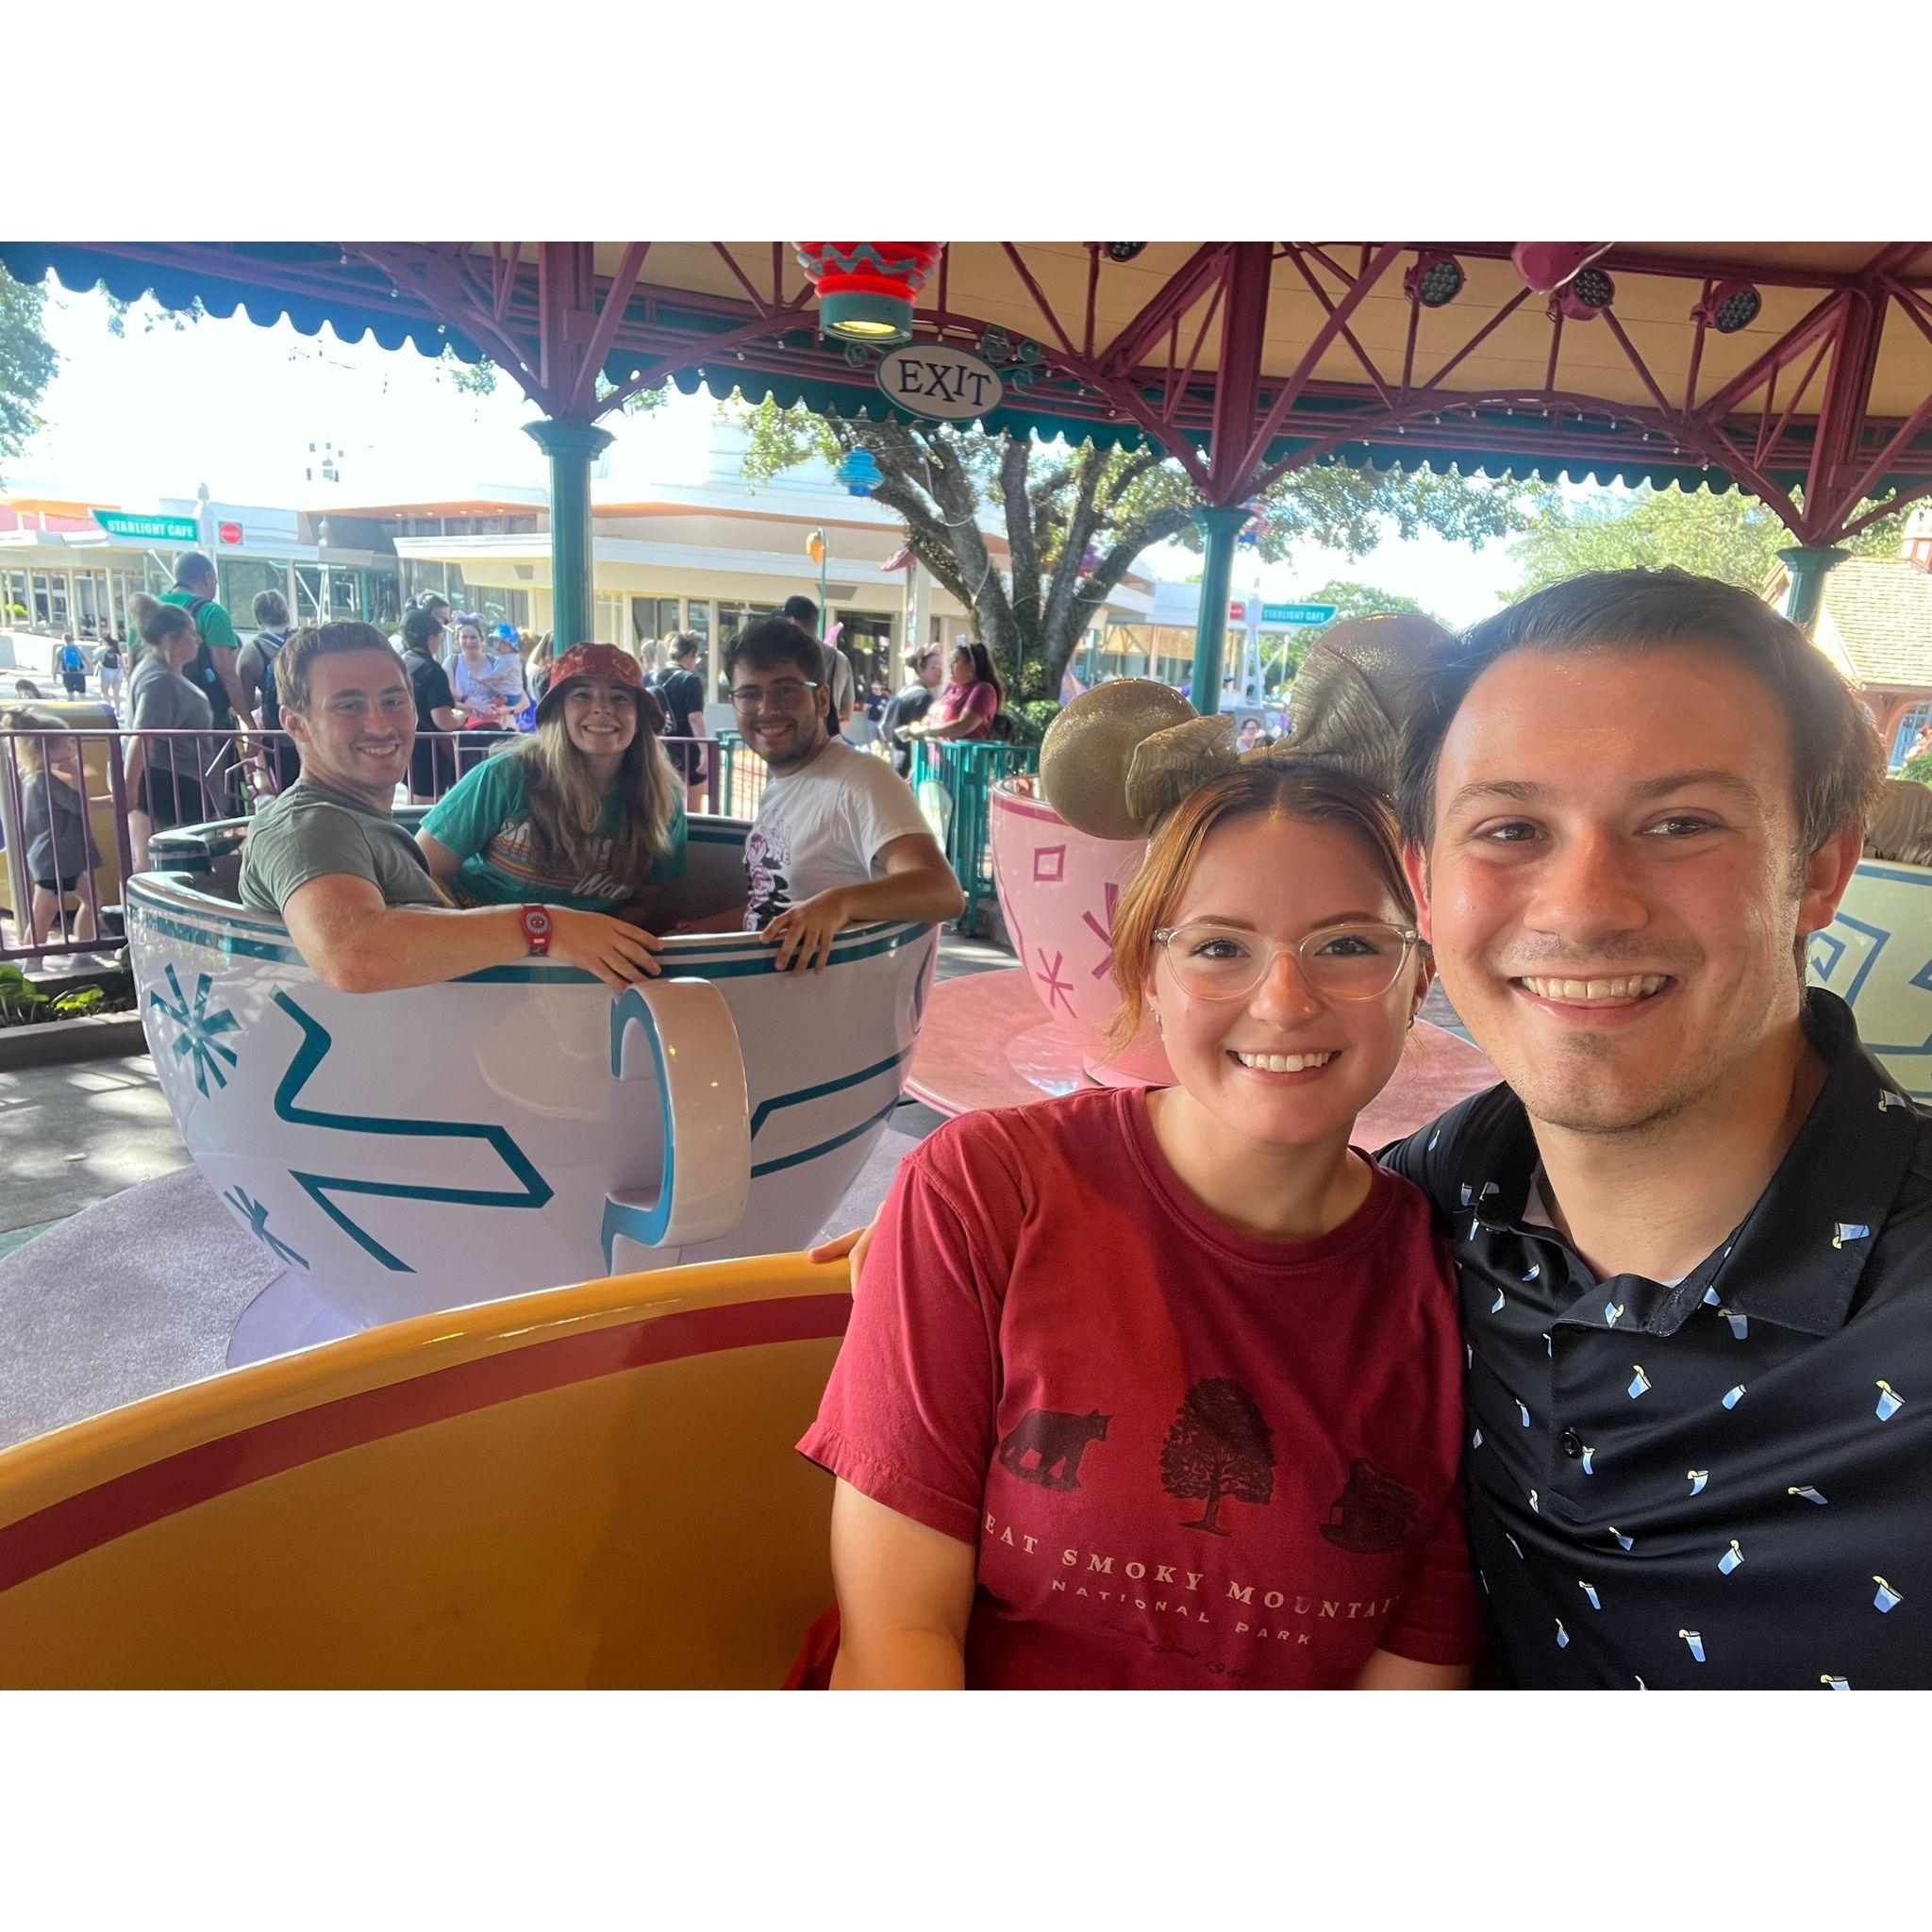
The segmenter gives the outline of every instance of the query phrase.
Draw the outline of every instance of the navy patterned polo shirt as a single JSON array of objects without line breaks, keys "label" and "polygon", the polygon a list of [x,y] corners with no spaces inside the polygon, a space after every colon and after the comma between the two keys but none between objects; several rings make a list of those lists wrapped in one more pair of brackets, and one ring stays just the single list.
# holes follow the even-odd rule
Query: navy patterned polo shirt
[{"label": "navy patterned polo shirt", "polygon": [[1466,1349],[1467,1470],[1472,1544],[1503,1683],[1523,1688],[1932,1688],[1932,1116],[1911,1105],[1861,1045],[1848,1007],[1816,989],[1807,998],[1806,1032],[1830,1069],[1821,1094],[1765,1192],[1734,1234],[1677,1285],[1624,1274],[1599,1282],[1556,1229],[1524,1220],[1539,1158],[1526,1110],[1506,1085],[1473,1097],[1380,1158],[1424,1189],[1453,1227]]}]

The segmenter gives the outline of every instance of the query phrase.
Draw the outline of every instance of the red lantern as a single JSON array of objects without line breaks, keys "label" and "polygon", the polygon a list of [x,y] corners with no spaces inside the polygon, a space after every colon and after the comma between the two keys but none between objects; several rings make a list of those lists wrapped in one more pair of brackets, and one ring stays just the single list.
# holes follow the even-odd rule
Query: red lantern
[{"label": "red lantern", "polygon": [[944,243],[921,242],[805,242],[793,243],[799,262],[818,294],[820,334],[886,347],[910,340],[915,299],[941,254]]}]

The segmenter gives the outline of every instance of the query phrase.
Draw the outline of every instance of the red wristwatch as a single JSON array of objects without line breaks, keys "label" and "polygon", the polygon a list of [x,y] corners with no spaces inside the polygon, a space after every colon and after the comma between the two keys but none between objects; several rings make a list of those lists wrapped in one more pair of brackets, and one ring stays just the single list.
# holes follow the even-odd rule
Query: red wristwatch
[{"label": "red wristwatch", "polygon": [[522,908],[521,923],[529,956],[547,956],[550,949],[553,927],[551,916],[544,907],[538,905],[526,905]]}]

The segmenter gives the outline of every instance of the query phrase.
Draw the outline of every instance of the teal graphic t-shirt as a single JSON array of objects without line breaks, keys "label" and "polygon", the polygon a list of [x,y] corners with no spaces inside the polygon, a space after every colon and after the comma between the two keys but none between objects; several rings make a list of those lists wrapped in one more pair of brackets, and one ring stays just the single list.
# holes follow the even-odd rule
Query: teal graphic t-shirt
[{"label": "teal graphic t-shirt", "polygon": [[[462,860],[456,883],[458,893],[477,904],[544,903],[606,913],[626,903],[646,886],[667,883],[683,876],[688,824],[682,802],[676,804],[665,851],[644,878],[619,877],[603,868],[566,877],[544,871],[538,858],[525,800],[525,759],[512,754],[491,756],[464,775],[426,815],[421,829]],[[608,864],[610,842],[619,827],[620,803],[614,797],[608,805],[599,857]]]}]

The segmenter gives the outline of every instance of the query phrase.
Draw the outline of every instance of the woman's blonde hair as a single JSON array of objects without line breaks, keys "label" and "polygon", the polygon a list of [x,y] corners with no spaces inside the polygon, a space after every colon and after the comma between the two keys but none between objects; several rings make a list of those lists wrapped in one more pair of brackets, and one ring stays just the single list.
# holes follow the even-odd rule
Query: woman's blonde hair
[{"label": "woman's blonde hair", "polygon": [[682,782],[666,758],[650,725],[649,694],[629,692],[637,712],[637,731],[621,762],[614,784],[618,821],[608,858],[601,855],[609,793],[596,786],[584,756],[571,741],[561,702],[539,722],[534,732],[494,754],[522,760],[525,800],[537,861],[543,870],[555,874],[606,872],[640,886],[669,846],[671,825],[682,792]]},{"label": "woman's blonde hair", "polygon": [[[0,727],[24,734],[36,734],[67,728],[59,719],[24,708],[15,708],[0,713]],[[40,736],[21,736],[10,741],[13,752],[23,769],[32,772],[44,770],[46,746]]]},{"label": "woman's blonde hair", "polygon": [[[1257,758],[1201,785],[1166,814],[1155,830],[1141,868],[1119,902],[1114,923],[1111,973],[1123,1003],[1106,1040],[1110,1051],[1123,1051],[1133,1041],[1146,1020],[1156,964],[1155,933],[1172,924],[1210,832],[1224,824],[1259,816],[1338,827],[1355,837],[1408,924],[1414,924],[1417,905],[1402,864],[1396,817],[1387,799],[1365,783],[1341,771],[1319,764]],[[1269,881],[1257,880],[1257,892],[1267,891]]]}]

